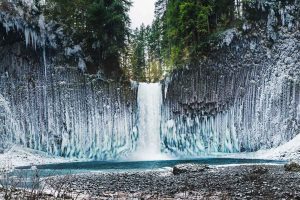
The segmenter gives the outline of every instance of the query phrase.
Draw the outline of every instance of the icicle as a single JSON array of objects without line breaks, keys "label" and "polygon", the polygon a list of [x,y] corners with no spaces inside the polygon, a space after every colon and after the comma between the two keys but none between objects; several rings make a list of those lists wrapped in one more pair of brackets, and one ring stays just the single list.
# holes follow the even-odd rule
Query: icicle
[{"label": "icicle", "polygon": [[30,42],[30,30],[26,28],[25,29],[24,31],[25,39],[26,46],[27,48]]}]

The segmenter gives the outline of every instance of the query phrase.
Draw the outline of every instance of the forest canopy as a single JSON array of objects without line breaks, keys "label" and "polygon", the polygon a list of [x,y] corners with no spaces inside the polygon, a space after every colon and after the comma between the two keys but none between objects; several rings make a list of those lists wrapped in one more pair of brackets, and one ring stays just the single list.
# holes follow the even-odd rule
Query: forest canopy
[{"label": "forest canopy", "polygon": [[131,69],[130,74],[134,80],[154,82],[159,80],[167,73],[171,71],[175,68],[179,68],[197,61],[201,55],[208,51],[210,42],[216,38],[220,32],[235,25],[239,21],[241,2],[234,0],[204,0],[200,1],[194,0],[157,0],[156,4],[155,19],[151,25],[146,27],[143,25],[134,31],[130,45],[130,65]]},{"label": "forest canopy", "polygon": [[111,75],[121,73],[120,68],[120,58],[126,49],[126,45],[130,32],[130,20],[128,14],[131,4],[130,0],[48,0],[45,13],[48,17],[53,20],[64,26],[64,30],[69,34],[75,44],[80,44],[85,54],[89,56],[93,63],[89,70],[90,72],[95,73],[100,69],[104,69],[106,74]]},{"label": "forest canopy", "polygon": [[197,62],[202,55],[206,54],[209,50],[211,42],[218,38],[218,35],[226,29],[237,26],[241,20],[242,10],[242,4],[246,2],[253,2],[250,0],[156,0],[155,5],[155,18],[152,24],[147,26],[143,25],[135,30],[130,30],[130,19],[128,13],[132,4],[131,0],[47,0],[43,9],[47,18],[54,21],[63,26],[66,34],[71,37],[73,45],[80,45],[83,51],[87,64],[88,73],[97,73],[102,72],[109,76],[124,77],[139,81],[155,82],[160,80],[168,73],[175,69]]}]

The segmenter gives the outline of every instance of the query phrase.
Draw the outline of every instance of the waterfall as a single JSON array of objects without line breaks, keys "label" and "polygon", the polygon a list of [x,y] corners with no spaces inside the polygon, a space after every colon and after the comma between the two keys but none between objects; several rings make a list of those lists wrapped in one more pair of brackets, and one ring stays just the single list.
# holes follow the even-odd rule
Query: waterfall
[{"label": "waterfall", "polygon": [[137,100],[138,104],[138,125],[139,137],[137,146],[136,153],[134,153],[133,158],[139,160],[154,160],[167,159],[167,157],[161,153],[161,144],[160,135],[162,99],[162,88],[160,83],[140,83],[138,89],[138,96]]}]

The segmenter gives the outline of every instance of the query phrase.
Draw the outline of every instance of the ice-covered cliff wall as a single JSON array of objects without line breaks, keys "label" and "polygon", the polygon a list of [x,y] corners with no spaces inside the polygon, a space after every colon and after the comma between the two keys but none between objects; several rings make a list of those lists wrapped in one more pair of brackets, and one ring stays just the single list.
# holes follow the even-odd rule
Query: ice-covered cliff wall
[{"label": "ice-covered cliff wall", "polygon": [[[154,113],[161,113],[160,127],[155,120],[155,133],[160,131],[160,137],[154,137],[153,141],[160,139],[160,145],[155,144],[155,153],[158,148],[164,153],[180,156],[194,156],[216,152],[231,152],[250,151],[277,146],[290,140],[300,132],[300,93],[299,46],[300,42],[299,23],[299,6],[297,0],[291,4],[284,4],[268,1],[257,1],[262,13],[261,20],[245,22],[241,30],[233,29],[225,31],[218,47],[209,52],[207,57],[200,58],[198,64],[185,69],[177,70],[164,80],[162,86],[162,110]],[[29,15],[20,8],[12,4],[0,4],[0,150],[12,144],[17,144],[61,156],[98,159],[111,159],[124,158],[139,149],[137,145],[146,141],[150,137],[142,134],[142,127],[146,127],[146,133],[154,133],[148,123],[138,125],[141,113],[147,113],[154,111],[147,107],[138,111],[137,85],[115,81],[110,81],[99,75],[87,75],[82,73],[85,67],[85,59],[81,51],[80,45],[74,44],[63,33],[61,28],[54,23],[47,23],[42,15]],[[144,99],[153,94],[142,94]],[[151,105],[146,98],[144,105]],[[147,123],[149,113],[143,119]],[[161,106],[152,105],[156,110]],[[160,97],[154,98],[160,103]],[[152,149],[148,145],[146,149]]]},{"label": "ice-covered cliff wall", "polygon": [[43,16],[39,15],[29,19],[24,12],[13,4],[7,4],[0,12],[0,140],[0,150],[12,144],[17,144],[34,149],[45,151],[51,154],[69,157],[100,159],[113,159],[124,157],[136,148],[136,119],[135,114],[136,106],[136,89],[126,82],[105,80],[97,75],[85,75],[78,67],[84,65],[80,52],[80,46],[68,47],[64,46],[64,39],[68,39],[62,33],[60,28],[50,23],[45,23]]},{"label": "ice-covered cliff wall", "polygon": [[260,2],[259,5],[264,7],[262,12],[266,12],[267,16],[260,21],[245,23],[241,32],[235,29],[224,32],[224,39],[219,43],[223,47],[210,53],[208,57],[200,59],[199,64],[188,69],[179,70],[164,81],[164,89],[165,94],[163,110],[162,135],[164,151],[173,153],[177,155],[199,155],[212,152],[229,152],[250,151],[277,146],[290,140],[300,133],[300,62],[299,1],[284,4],[280,1],[270,3],[271,1]]}]

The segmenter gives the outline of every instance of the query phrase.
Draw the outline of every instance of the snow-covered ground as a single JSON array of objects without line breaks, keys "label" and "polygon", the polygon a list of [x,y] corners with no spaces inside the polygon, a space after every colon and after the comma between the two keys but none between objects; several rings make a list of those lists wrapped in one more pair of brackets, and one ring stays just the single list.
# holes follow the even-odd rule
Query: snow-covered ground
[{"label": "snow-covered ground", "polygon": [[214,156],[221,157],[233,158],[248,159],[257,159],[274,160],[278,160],[293,161],[300,162],[300,134],[299,134],[292,140],[278,147],[270,149],[264,150],[260,150],[256,152],[238,153],[233,153],[229,154],[219,153],[213,154]]},{"label": "snow-covered ground", "polygon": [[292,161],[300,161],[300,134],[298,134],[294,139],[276,148],[275,148],[268,150],[261,150],[253,154],[258,158],[271,159],[289,160]]},{"label": "snow-covered ground", "polygon": [[14,146],[9,150],[4,153],[5,154],[0,154],[0,169],[9,169],[22,166],[30,166],[47,164],[62,163],[79,161],[80,160],[63,158],[61,157],[51,156],[43,152],[38,151],[20,147],[16,146]]}]

